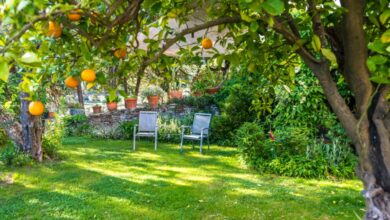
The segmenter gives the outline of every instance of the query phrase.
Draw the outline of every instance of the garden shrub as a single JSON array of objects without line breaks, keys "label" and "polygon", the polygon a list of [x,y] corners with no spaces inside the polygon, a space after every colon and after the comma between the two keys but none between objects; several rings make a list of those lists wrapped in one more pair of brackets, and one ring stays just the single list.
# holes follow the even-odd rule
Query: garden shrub
[{"label": "garden shrub", "polygon": [[0,160],[4,165],[11,166],[18,166],[18,167],[30,165],[34,162],[31,156],[20,151],[18,147],[12,142],[8,142],[5,148],[0,149]]},{"label": "garden shrub", "polygon": [[138,124],[138,120],[133,120],[131,121],[126,121],[121,123],[116,129],[119,134],[119,135],[121,138],[122,139],[133,139],[134,126],[137,124]]},{"label": "garden shrub", "polygon": [[79,136],[88,135],[90,127],[87,116],[85,115],[80,115],[82,114],[79,115],[67,116],[63,118],[64,128],[65,129],[64,132],[65,136]]},{"label": "garden shrub", "polygon": [[8,137],[4,129],[0,128],[0,148],[5,147],[5,145],[6,145],[8,141]]},{"label": "garden shrub", "polygon": [[244,123],[237,131],[235,136],[237,145],[241,156],[245,163],[261,172],[294,177],[317,178],[326,178],[330,177],[349,178],[354,176],[354,172],[357,162],[356,156],[352,152],[347,144],[341,143],[337,140],[330,144],[325,144],[320,141],[311,141],[306,135],[307,132],[305,128],[287,128],[283,131],[275,133],[276,141],[271,140],[260,125],[255,123]]},{"label": "garden shrub", "polygon": [[45,159],[54,159],[54,160],[63,158],[62,157],[62,156],[59,152],[59,151],[62,147],[62,139],[64,135],[63,127],[61,122],[59,121],[48,121],[46,125],[46,131],[44,135],[43,134],[42,145],[43,154]]}]

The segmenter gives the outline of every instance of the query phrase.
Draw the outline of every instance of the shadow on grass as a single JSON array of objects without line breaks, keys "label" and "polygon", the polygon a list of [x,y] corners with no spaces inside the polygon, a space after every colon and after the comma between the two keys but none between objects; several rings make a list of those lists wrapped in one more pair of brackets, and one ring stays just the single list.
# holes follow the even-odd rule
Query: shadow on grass
[{"label": "shadow on grass", "polygon": [[287,217],[294,219],[303,218],[310,219],[315,218],[326,219],[330,216],[335,219],[347,219],[353,216],[352,212],[364,207],[358,191],[344,187],[330,186],[321,187],[285,178],[261,177],[237,166],[234,149],[215,147],[204,155],[199,155],[198,151],[187,150],[182,156],[175,145],[161,144],[161,148],[156,153],[149,142],[140,142],[138,150],[134,152],[129,149],[129,141],[94,141],[77,139],[79,144],[65,145],[64,153],[69,156],[66,161],[48,166],[37,166],[27,170],[15,170],[21,173],[21,179],[14,184],[0,188],[0,215],[7,219],[23,218],[88,219],[132,219],[136,218],[159,219],[276,219]]}]

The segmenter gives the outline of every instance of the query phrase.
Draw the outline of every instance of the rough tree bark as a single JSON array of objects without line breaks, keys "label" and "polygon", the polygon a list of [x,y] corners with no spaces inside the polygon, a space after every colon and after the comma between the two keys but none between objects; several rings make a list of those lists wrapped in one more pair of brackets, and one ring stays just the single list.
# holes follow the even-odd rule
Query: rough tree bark
[{"label": "rough tree bark", "polygon": [[21,122],[22,146],[22,150],[27,153],[30,153],[34,159],[38,161],[42,161],[43,154],[42,147],[42,140],[43,130],[42,121],[40,116],[32,116],[28,113],[28,109],[29,101],[24,99],[29,96],[25,92],[20,94],[21,105],[20,122]]}]

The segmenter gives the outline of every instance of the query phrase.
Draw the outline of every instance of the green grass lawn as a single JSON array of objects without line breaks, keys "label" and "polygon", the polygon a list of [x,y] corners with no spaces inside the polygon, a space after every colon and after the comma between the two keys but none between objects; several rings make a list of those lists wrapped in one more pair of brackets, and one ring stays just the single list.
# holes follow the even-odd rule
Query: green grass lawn
[{"label": "green grass lawn", "polygon": [[131,141],[120,141],[94,140],[82,138],[67,138],[63,152],[66,157],[62,162],[49,163],[23,168],[5,168],[0,165],[0,176],[13,174],[13,184],[0,183],[0,219],[175,219],[348,219],[356,219],[363,214],[364,202],[360,194],[361,184],[358,180],[339,181],[299,179],[258,174],[241,166],[235,149],[213,146],[203,155],[187,146],[184,155],[179,154],[178,145],[160,144],[156,153],[151,142],[139,142],[137,152],[130,151]]}]

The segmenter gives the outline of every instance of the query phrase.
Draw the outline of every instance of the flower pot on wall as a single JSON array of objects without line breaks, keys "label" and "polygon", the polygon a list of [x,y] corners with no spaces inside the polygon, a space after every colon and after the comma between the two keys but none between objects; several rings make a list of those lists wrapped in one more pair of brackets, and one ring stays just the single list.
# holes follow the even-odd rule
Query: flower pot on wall
[{"label": "flower pot on wall", "polygon": [[148,96],[147,99],[148,97],[148,101],[149,103],[151,108],[153,109],[158,107],[159,97],[160,96]]},{"label": "flower pot on wall", "polygon": [[94,114],[101,113],[101,106],[97,106],[99,105],[91,107],[93,108],[93,112]]},{"label": "flower pot on wall", "polygon": [[55,112],[48,112],[48,119],[52,119],[55,118]]},{"label": "flower pot on wall", "polygon": [[113,111],[117,110],[117,106],[118,107],[116,102],[110,102],[108,103],[107,104],[107,108],[110,112]]},{"label": "flower pot on wall", "polygon": [[130,109],[132,110],[136,109],[137,105],[137,98],[126,98],[125,101],[125,105],[126,109]]},{"label": "flower pot on wall", "polygon": [[181,90],[174,90],[170,91],[169,95],[169,99],[181,99],[183,98],[183,94]]},{"label": "flower pot on wall", "polygon": [[213,88],[209,88],[206,90],[208,94],[215,94],[221,89],[219,87],[215,87]]}]

